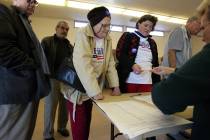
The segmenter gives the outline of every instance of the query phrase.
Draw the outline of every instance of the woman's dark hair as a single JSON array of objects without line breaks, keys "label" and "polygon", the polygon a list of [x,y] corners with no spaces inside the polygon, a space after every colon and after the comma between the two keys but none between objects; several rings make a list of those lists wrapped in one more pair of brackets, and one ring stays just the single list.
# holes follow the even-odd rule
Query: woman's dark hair
[{"label": "woman's dark hair", "polygon": [[149,15],[144,15],[137,21],[136,25],[136,29],[138,29],[138,23],[142,24],[141,23],[148,20],[149,21],[153,23],[153,27],[152,30],[154,30],[154,28],[158,20],[158,18],[154,16],[147,14]]}]

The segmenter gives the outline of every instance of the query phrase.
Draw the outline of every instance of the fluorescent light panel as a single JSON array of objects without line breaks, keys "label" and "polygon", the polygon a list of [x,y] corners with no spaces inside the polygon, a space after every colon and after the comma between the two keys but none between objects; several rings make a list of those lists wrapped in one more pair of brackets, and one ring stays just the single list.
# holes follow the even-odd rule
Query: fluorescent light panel
[{"label": "fluorescent light panel", "polygon": [[75,21],[74,23],[75,27],[79,27],[78,28],[86,26],[88,23],[87,22],[83,22]]},{"label": "fluorescent light panel", "polygon": [[137,29],[136,28],[130,27],[126,27],[126,31],[129,32],[133,32]]},{"label": "fluorescent light panel", "polygon": [[155,36],[163,37],[164,36],[164,32],[160,31],[154,31],[150,32],[150,35]]},{"label": "fluorescent light panel", "polygon": [[41,4],[53,5],[58,6],[65,6],[66,0],[36,0]]},{"label": "fluorescent light panel", "polygon": [[110,13],[117,14],[123,14],[123,13],[125,10],[121,8],[112,7],[108,6],[106,6],[109,10],[110,11],[112,12]]},{"label": "fluorescent light panel", "polygon": [[73,8],[82,9],[89,10],[93,9],[93,8],[98,6],[99,5],[87,3],[75,1],[67,1],[67,6]]},{"label": "fluorescent light panel", "polygon": [[110,30],[113,31],[119,32],[123,32],[123,27],[121,26],[111,25],[111,26]]},{"label": "fluorescent light panel", "polygon": [[131,16],[136,17],[140,17],[146,14],[149,14],[147,13],[146,13],[138,11],[129,10],[125,10],[123,13],[123,15]]},{"label": "fluorescent light panel", "polygon": [[[109,6],[106,7],[110,10],[111,13],[116,14],[126,15],[128,16],[141,17],[141,16],[146,14],[150,14],[154,16],[158,17],[158,20],[166,22],[174,23],[179,24],[185,24],[187,20],[186,19],[176,18],[174,17],[161,15],[157,14],[147,13],[145,12],[132,10],[120,8]],[[101,6],[97,4],[93,4],[81,2],[68,0],[67,2],[67,6],[72,8],[76,8],[89,10],[95,7]]]}]

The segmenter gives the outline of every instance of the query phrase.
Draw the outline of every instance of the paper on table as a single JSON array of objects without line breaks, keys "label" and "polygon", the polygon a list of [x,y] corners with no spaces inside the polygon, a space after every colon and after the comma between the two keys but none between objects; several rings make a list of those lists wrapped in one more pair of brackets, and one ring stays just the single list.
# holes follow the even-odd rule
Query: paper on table
[{"label": "paper on table", "polygon": [[[143,101],[153,105],[155,104],[153,103],[151,95],[141,95],[141,94],[138,96],[131,96],[133,100],[134,99],[138,101]],[[190,109],[193,109],[193,106],[189,106],[186,108]]]},{"label": "paper on table", "polygon": [[145,105],[137,101],[131,100],[126,101],[112,102],[106,103],[102,103],[98,102],[97,105],[105,112],[108,117],[115,125],[119,130],[121,132],[129,137],[129,139],[139,136],[145,133],[163,128],[179,125],[189,124],[191,122],[184,119],[174,116],[168,116],[164,115],[157,109],[153,107]]},{"label": "paper on table", "polygon": [[151,96],[152,95],[144,95],[140,96],[133,96],[132,98],[140,101],[144,101],[150,104],[154,104],[153,103]]}]

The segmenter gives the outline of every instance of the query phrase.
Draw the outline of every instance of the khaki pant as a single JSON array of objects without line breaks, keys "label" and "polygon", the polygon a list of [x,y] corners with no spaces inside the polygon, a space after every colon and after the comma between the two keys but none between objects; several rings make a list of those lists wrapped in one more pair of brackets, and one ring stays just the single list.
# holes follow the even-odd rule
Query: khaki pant
[{"label": "khaki pant", "polygon": [[62,129],[66,129],[66,127],[68,120],[68,115],[66,105],[66,100],[60,90],[60,82],[54,79],[51,79],[51,86],[52,90],[48,96],[46,98],[45,96],[44,113],[44,132],[43,134],[44,138],[50,138],[54,136],[54,124],[56,112],[58,104],[59,104],[58,113],[57,129],[62,130]]}]

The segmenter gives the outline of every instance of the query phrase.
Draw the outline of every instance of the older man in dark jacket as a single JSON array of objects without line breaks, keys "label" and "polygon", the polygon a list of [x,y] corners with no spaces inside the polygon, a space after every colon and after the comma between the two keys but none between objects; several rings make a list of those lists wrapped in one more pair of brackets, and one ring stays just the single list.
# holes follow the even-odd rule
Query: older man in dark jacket
[{"label": "older man in dark jacket", "polygon": [[49,93],[49,82],[45,74],[49,74],[49,72],[46,60],[40,44],[33,31],[29,21],[28,17],[33,14],[36,5],[38,4],[36,0],[12,0],[13,3],[11,7],[7,7],[0,3],[0,76],[1,74],[0,83],[0,140],[30,140],[32,136],[35,125],[39,99]]},{"label": "older man in dark jacket", "polygon": [[50,72],[50,78],[52,89],[52,90],[49,95],[45,98],[45,103],[44,124],[44,136],[45,140],[54,140],[54,123],[56,111],[58,103],[59,103],[58,116],[57,126],[57,130],[62,136],[67,137],[69,136],[69,132],[66,128],[66,127],[68,120],[68,115],[66,107],[66,101],[62,94],[61,93],[60,88],[60,84],[58,80],[56,80],[56,74],[59,67],[65,57],[67,57],[71,56],[73,51],[73,47],[70,43],[68,39],[66,38],[68,33],[69,27],[67,22],[63,21],[59,21],[56,27],[56,31],[55,35],[46,37],[42,40],[42,45],[44,49],[48,61]]}]

